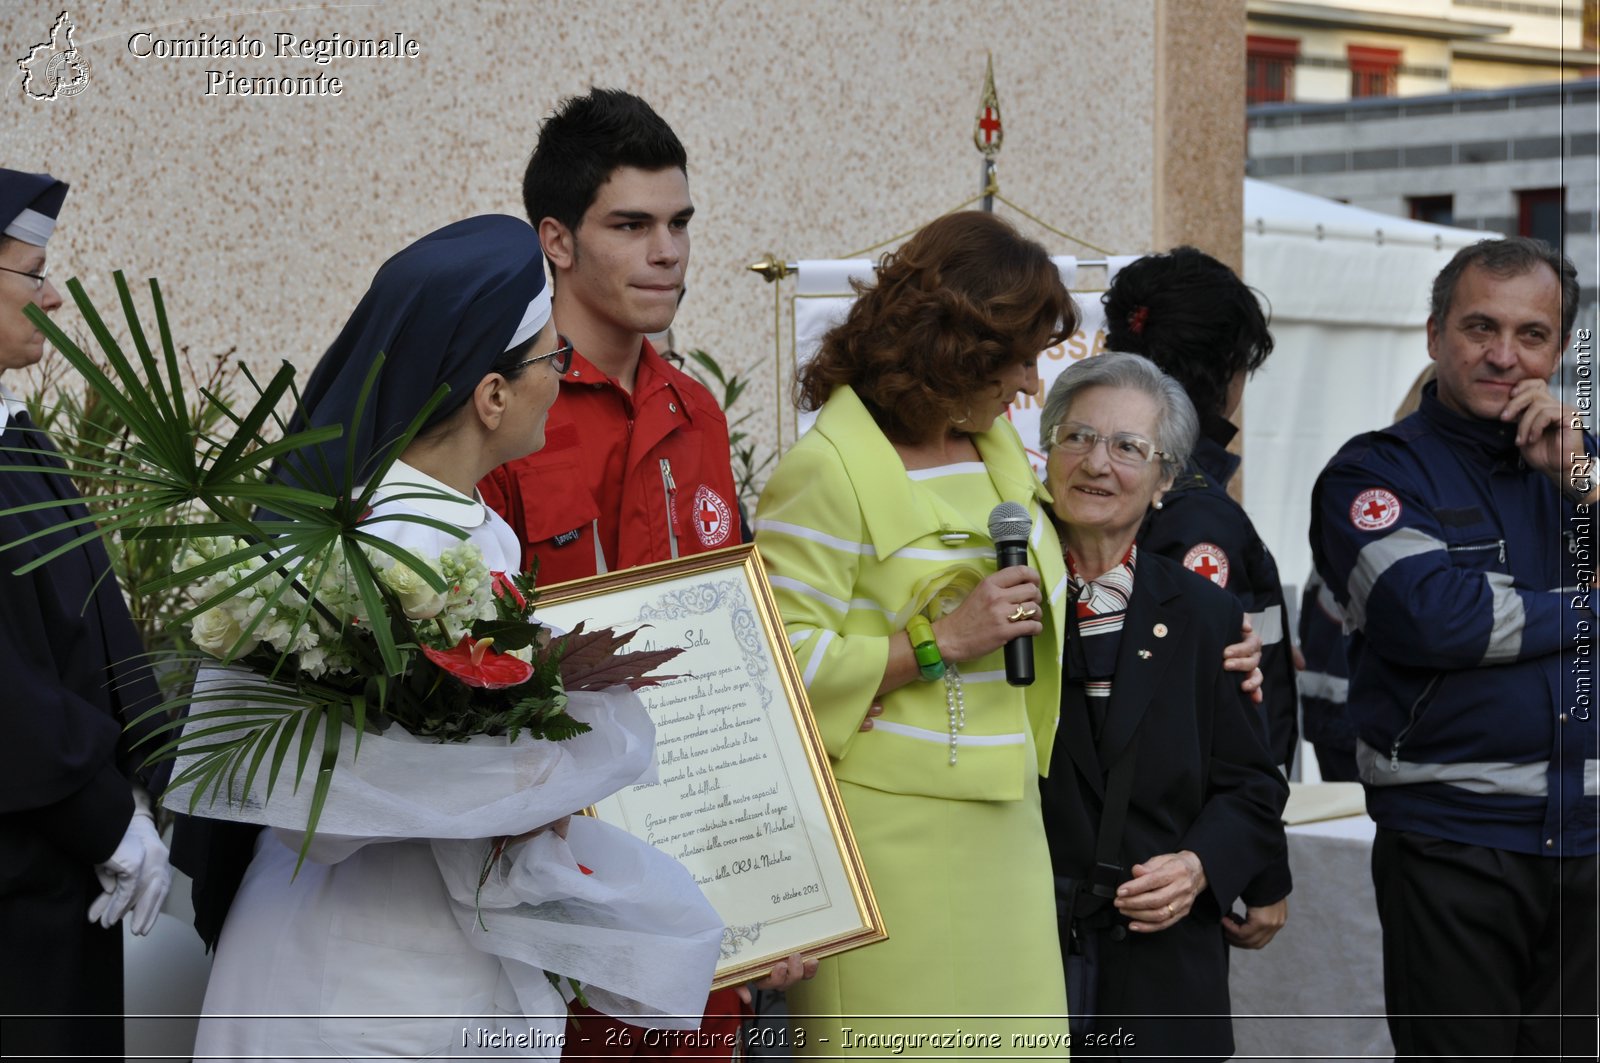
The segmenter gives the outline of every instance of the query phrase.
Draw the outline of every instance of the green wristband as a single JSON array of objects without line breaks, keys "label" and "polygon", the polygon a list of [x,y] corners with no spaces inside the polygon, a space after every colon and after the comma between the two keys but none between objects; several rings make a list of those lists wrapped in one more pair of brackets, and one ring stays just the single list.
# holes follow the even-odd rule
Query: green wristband
[{"label": "green wristband", "polygon": [[944,675],[946,668],[929,622],[924,616],[916,615],[907,623],[906,631],[910,640],[921,680],[927,682],[938,680]]}]

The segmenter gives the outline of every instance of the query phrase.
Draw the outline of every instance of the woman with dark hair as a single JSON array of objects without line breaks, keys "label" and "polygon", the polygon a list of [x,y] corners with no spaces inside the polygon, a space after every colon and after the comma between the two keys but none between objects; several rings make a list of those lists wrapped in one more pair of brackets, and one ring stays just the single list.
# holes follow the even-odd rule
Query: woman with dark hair
[{"label": "woman with dark hair", "polygon": [[[1235,595],[1261,642],[1261,695],[1257,717],[1268,749],[1286,772],[1290,769],[1299,743],[1297,679],[1285,599],[1276,563],[1244,509],[1226,490],[1241,460],[1227,449],[1238,430],[1230,420],[1239,407],[1247,377],[1262,366],[1275,345],[1257,295],[1224,262],[1187,246],[1139,259],[1120,271],[1104,296],[1108,349],[1143,355],[1183,387],[1199,416],[1199,433],[1190,459],[1163,496],[1163,506],[1148,510],[1139,534],[1140,548],[1172,559]],[[1272,905],[1248,905],[1242,922],[1230,916],[1223,925],[1230,942],[1237,947],[1262,948],[1287,921],[1287,897],[1275,897]]]},{"label": "woman with dark hair", "polygon": [[[1040,1051],[1061,1054],[1066,1000],[1053,928],[1054,906],[1037,780],[1048,764],[1056,726],[1064,573],[1044,494],[1005,411],[1015,396],[1037,391],[1037,354],[1075,331],[1077,312],[1045,250],[990,214],[958,212],[931,223],[881,262],[876,283],[867,287],[797,380],[801,406],[820,411],[815,425],[780,461],[757,507],[756,536],[890,939],[822,962],[817,978],[789,990],[790,1009],[808,1030],[807,1053],[848,1054],[897,1036],[924,1038],[903,1043],[919,1054],[974,1055],[974,1045],[928,1038],[958,1026],[964,1037],[998,1035],[1014,1054],[1013,1033],[1035,1033]],[[1028,563],[997,571],[988,517],[1001,502],[1016,503],[1032,518]],[[1033,637],[1037,679],[1031,686],[1008,686],[1000,649],[1018,635]],[[840,1016],[852,1028],[855,1046],[840,1037]]]},{"label": "woman with dark hair", "polygon": [[1168,498],[1196,437],[1197,415],[1180,385],[1141,356],[1110,353],[1072,365],[1057,378],[1041,411],[1041,441],[1057,530],[1066,552],[1071,608],[1061,690],[1061,728],[1043,790],[1044,817],[1061,903],[1061,949],[1065,963],[1085,968],[1093,999],[1087,1016],[1097,1034],[1122,1034],[1112,1054],[1217,1059],[1232,1055],[1226,917],[1238,896],[1263,905],[1280,899],[1288,884],[1273,874],[1284,836],[1279,818],[1288,791],[1259,738],[1252,704],[1223,668],[1223,649],[1239,628],[1242,610],[1235,598],[1169,559],[1134,544],[1144,514]]}]

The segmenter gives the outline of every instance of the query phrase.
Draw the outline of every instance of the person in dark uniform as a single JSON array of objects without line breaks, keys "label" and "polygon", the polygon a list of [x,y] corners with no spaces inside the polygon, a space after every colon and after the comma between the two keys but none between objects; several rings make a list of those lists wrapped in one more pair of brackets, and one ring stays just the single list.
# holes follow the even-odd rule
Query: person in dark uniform
[{"label": "person in dark uniform", "polygon": [[[1226,264],[1192,247],[1178,247],[1170,252],[1141,258],[1120,271],[1104,296],[1108,349],[1142,354],[1182,384],[1200,416],[1200,433],[1189,462],[1144,522],[1137,540],[1142,550],[1170,558],[1235,595],[1262,644],[1262,700],[1259,706],[1268,751],[1287,772],[1298,744],[1296,675],[1284,596],[1275,561],[1241,505],[1228,494],[1227,487],[1241,460],[1226,449],[1238,430],[1230,421],[1241,400],[1245,381],[1272,353],[1273,340],[1257,297]],[[1286,920],[1286,900],[1261,908],[1248,908],[1246,923],[1227,927],[1232,944],[1248,947],[1264,946]]]},{"label": "person in dark uniform", "polygon": [[1273,349],[1273,340],[1257,298],[1229,267],[1198,249],[1182,246],[1168,253],[1143,257],[1121,270],[1104,296],[1108,349],[1145,355],[1181,383],[1200,414],[1201,431],[1191,460],[1140,530],[1140,548],[1169,557],[1235,595],[1262,642],[1263,701],[1270,751],[1285,770],[1291,766],[1297,742],[1295,677],[1282,590],[1275,563],[1243,508],[1226,493],[1241,460],[1226,449],[1238,430],[1229,420],[1239,406],[1246,378],[1263,364]]},{"label": "person in dark uniform", "polygon": [[[45,502],[45,508],[0,516],[0,674],[4,679],[5,772],[0,775],[0,1006],[6,1057],[123,1056],[122,918],[137,934],[150,932],[170,885],[171,867],[151,814],[151,794],[163,779],[142,770],[127,724],[160,701],[108,557],[99,540],[87,542],[24,574],[16,571],[71,541],[81,530],[58,527],[86,513],[49,438],[29,421],[25,405],[0,378],[0,512]],[[11,376],[43,357],[44,336],[22,312],[31,303],[48,312],[62,305],[60,296],[45,274],[45,248],[68,187],[50,176],[0,169],[0,372]]]},{"label": "person in dark uniform", "polygon": [[1347,659],[1348,637],[1344,632],[1344,613],[1333,593],[1314,570],[1309,575],[1302,594],[1298,628],[1303,664],[1299,677],[1306,740],[1312,744],[1323,782],[1359,782],[1355,756],[1356,732],[1347,710],[1349,668]]}]

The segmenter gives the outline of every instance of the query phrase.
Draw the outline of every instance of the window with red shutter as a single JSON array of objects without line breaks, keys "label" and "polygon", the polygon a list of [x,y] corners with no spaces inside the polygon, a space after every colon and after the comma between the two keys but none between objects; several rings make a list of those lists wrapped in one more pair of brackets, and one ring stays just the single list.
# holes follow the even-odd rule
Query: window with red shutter
[{"label": "window with red shutter", "polygon": [[1246,105],[1273,102],[1285,102],[1293,99],[1293,71],[1299,55],[1299,41],[1295,39],[1248,35],[1247,40]]},{"label": "window with red shutter", "polygon": [[1353,45],[1347,45],[1347,59],[1351,74],[1351,98],[1392,96],[1396,94],[1396,84],[1402,51],[1395,49]]}]

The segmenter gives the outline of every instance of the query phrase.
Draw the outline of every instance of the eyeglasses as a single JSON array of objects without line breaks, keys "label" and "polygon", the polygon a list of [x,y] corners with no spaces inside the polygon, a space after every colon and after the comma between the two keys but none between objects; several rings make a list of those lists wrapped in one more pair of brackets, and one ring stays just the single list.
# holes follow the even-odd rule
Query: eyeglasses
[{"label": "eyeglasses", "polygon": [[42,271],[37,273],[19,270],[8,267],[0,267],[0,271],[3,271],[23,276],[29,278],[33,281],[33,287],[35,291],[41,290],[47,279],[46,273]]},{"label": "eyeglasses", "polygon": [[552,366],[558,375],[564,375],[570,367],[575,347],[565,337],[558,334],[558,346],[549,352],[529,358],[515,364],[510,368],[514,371],[548,359],[552,360]]},{"label": "eyeglasses", "polygon": [[1172,460],[1172,455],[1158,450],[1150,440],[1133,433],[1119,432],[1104,437],[1094,429],[1080,424],[1071,423],[1055,425],[1051,431],[1051,444],[1070,454],[1084,456],[1092,452],[1099,443],[1105,441],[1108,458],[1118,465],[1136,467],[1147,464],[1157,457]]}]

